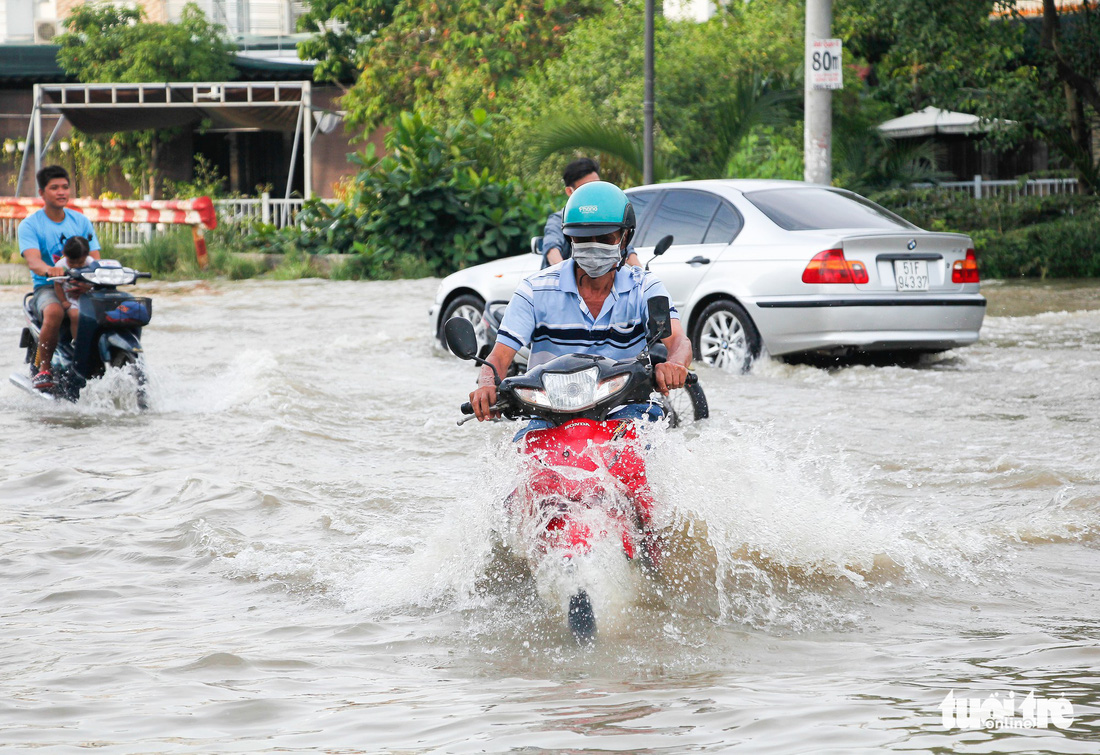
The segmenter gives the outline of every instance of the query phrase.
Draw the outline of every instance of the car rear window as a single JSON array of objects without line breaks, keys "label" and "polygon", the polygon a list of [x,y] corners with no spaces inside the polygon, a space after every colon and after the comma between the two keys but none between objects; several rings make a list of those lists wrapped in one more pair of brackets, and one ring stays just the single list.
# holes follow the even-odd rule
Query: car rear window
[{"label": "car rear window", "polygon": [[844,228],[900,229],[913,230],[915,226],[877,204],[851,193],[821,188],[793,188],[789,189],[772,189],[746,193],[745,198],[783,229],[793,231]]}]

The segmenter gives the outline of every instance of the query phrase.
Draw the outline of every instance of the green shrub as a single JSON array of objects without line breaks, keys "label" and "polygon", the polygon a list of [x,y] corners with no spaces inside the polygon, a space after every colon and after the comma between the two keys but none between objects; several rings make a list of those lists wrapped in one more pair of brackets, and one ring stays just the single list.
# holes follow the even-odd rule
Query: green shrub
[{"label": "green shrub", "polygon": [[962,192],[931,189],[882,191],[871,198],[926,230],[967,233],[973,239],[982,276],[986,278],[1047,277],[1100,277],[1100,204],[1095,196],[1068,194],[1039,197],[1022,197],[1015,201],[998,198],[975,200]]},{"label": "green shrub", "polygon": [[499,177],[486,166],[492,145],[491,119],[480,110],[471,117],[441,132],[426,124],[419,115],[404,113],[386,139],[387,156],[375,161],[372,151],[351,158],[362,167],[348,202],[330,206],[318,200],[308,201],[297,219],[302,228],[287,228],[255,239],[272,250],[296,250],[313,254],[354,254],[358,259],[349,261],[339,275],[351,277],[382,278],[443,273],[524,250],[528,238],[539,233],[556,200],[551,195],[528,190],[521,182]]},{"label": "green shrub", "polygon": [[20,263],[23,261],[19,252],[18,243],[15,241],[0,241],[0,263]]},{"label": "green shrub", "polygon": [[1048,222],[1011,230],[1005,233],[990,233],[974,234],[981,273],[986,278],[1046,277],[1061,278],[1100,277],[1100,214],[1096,210]]},{"label": "green shrub", "polygon": [[387,259],[383,259],[364,250],[333,264],[328,276],[334,280],[383,280],[412,279],[430,277],[436,274],[435,267],[422,256],[407,254],[399,254]]},{"label": "green shrub", "polygon": [[227,259],[223,264],[219,265],[219,269],[231,280],[239,280],[257,277],[266,272],[264,265],[248,258],[244,258],[229,254]]},{"label": "green shrub", "polygon": [[294,280],[319,276],[309,256],[299,251],[290,254],[286,254],[272,272],[272,277],[277,280]]},{"label": "green shrub", "polygon": [[1073,194],[1064,194],[1039,197],[1022,197],[1015,201],[996,197],[974,200],[965,191],[932,189],[898,189],[870,194],[871,199],[926,230],[963,232],[967,233],[977,230],[996,230],[1002,232],[1049,221],[1083,212],[1096,205],[1096,197]]}]

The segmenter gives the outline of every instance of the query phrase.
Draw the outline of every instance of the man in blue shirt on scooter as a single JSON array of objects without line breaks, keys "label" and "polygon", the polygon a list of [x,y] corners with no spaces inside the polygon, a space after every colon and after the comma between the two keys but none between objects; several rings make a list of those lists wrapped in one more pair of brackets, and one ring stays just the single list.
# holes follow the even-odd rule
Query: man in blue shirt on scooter
[{"label": "man in blue shirt on scooter", "polygon": [[[616,359],[630,358],[645,349],[648,300],[659,296],[672,300],[660,280],[639,267],[627,267],[628,246],[636,227],[635,213],[625,193],[612,184],[594,180],[572,193],[564,211],[564,234],[572,240],[572,255],[568,260],[527,277],[517,289],[504,314],[495,345],[479,375],[478,388],[469,395],[472,409],[480,422],[492,417],[497,395],[494,374],[505,375],[518,349],[531,343],[530,366],[536,366],[555,357],[571,353],[591,354]],[[693,353],[673,307],[670,313],[672,334],[662,340],[668,351],[668,360],[655,366],[655,381],[661,393],[684,387]],[[647,405],[630,405],[611,417],[625,419],[640,419],[649,412]]]},{"label": "man in blue shirt on scooter", "polygon": [[31,272],[33,285],[32,310],[40,322],[40,333],[36,361],[38,371],[32,381],[34,388],[45,391],[55,386],[51,365],[65,313],[48,278],[65,274],[65,270],[56,264],[66,241],[77,236],[88,238],[91,257],[99,259],[100,245],[90,221],[82,214],[66,208],[70,195],[70,186],[68,172],[59,165],[43,167],[36,175],[40,195],[45,206],[21,221],[18,228],[19,249]]}]

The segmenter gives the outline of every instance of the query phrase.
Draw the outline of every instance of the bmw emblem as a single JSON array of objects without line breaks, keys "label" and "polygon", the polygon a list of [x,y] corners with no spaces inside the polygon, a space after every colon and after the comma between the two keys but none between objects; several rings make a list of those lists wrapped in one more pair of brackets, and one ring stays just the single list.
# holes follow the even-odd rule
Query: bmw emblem
[{"label": "bmw emblem", "polygon": [[907,244],[907,248],[908,250],[912,250],[916,248],[917,244],[915,240],[916,239],[910,239]]}]

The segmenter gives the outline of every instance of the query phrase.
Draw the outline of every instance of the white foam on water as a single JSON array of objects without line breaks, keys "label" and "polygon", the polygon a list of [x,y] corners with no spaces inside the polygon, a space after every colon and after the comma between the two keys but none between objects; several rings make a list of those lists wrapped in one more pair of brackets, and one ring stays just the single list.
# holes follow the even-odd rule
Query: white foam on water
[{"label": "white foam on water", "polygon": [[150,384],[150,400],[153,407],[161,412],[202,413],[218,413],[240,408],[256,403],[263,408],[286,391],[286,379],[280,369],[279,360],[272,352],[260,349],[248,349],[239,354],[227,365],[214,365],[198,378],[190,377],[186,379],[154,368],[150,372],[153,377]]}]

